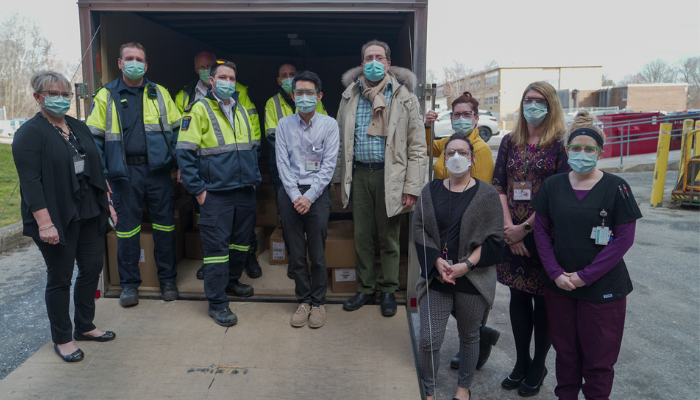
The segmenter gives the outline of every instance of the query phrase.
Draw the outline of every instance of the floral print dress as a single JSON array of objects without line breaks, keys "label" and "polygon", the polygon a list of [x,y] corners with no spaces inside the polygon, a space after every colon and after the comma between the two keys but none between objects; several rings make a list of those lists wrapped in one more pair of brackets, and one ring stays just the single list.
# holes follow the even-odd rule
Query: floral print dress
[{"label": "floral print dress", "polygon": [[[522,146],[516,147],[511,142],[509,133],[503,138],[499,148],[494,172],[493,185],[500,194],[507,196],[508,209],[514,225],[523,224],[534,212],[529,201],[515,201],[513,193],[514,183],[525,181],[532,183],[532,197],[538,191],[545,179],[555,174],[569,172],[569,167],[563,142],[557,141],[547,147],[536,145],[527,145],[527,150]],[[542,266],[535,244],[534,235],[530,233],[524,237],[523,242],[531,257],[518,256],[512,253],[509,246],[505,246],[504,250],[503,262],[497,265],[498,282],[512,288],[534,294],[544,295],[544,287],[539,277]],[[526,159],[527,169],[523,168]]]}]

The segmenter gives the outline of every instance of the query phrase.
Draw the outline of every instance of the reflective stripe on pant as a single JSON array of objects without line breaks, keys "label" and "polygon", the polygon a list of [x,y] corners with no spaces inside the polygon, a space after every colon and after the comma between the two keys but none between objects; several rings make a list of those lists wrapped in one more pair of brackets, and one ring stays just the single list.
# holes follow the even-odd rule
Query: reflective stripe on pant
[{"label": "reflective stripe on pant", "polygon": [[[258,246],[259,245],[257,235],[255,235],[255,230],[257,215],[255,215],[255,219],[253,222],[253,230],[251,234],[251,239],[249,249],[252,252],[257,252]],[[200,215],[200,206],[195,195],[191,195],[194,206],[195,213],[199,219]]]},{"label": "reflective stripe on pant", "polygon": [[[373,294],[377,288],[386,293],[393,293],[399,288],[399,266],[400,248],[399,244],[400,228],[400,216],[387,217],[385,201],[384,169],[372,170],[362,167],[357,167],[354,172],[352,192],[354,232],[354,238],[357,256],[358,278],[358,291],[367,294]],[[375,237],[379,240],[380,247],[381,269],[378,274],[375,268]]]},{"label": "reflective stripe on pant", "polygon": [[142,282],[138,265],[141,253],[140,236],[143,206],[145,202],[153,226],[154,256],[158,271],[158,276],[160,283],[168,283],[175,282],[176,274],[175,236],[174,229],[174,193],[169,169],[164,169],[150,172],[148,164],[143,165],[128,165],[130,179],[110,182],[113,192],[111,197],[117,214],[117,223],[116,228],[118,239],[118,264],[120,279],[120,284],[123,288],[140,286]]},{"label": "reflective stripe on pant", "polygon": [[254,229],[256,213],[256,200],[254,188],[244,188],[222,192],[207,192],[204,203],[200,207],[199,226],[204,257],[204,265],[205,271],[204,286],[205,292],[210,308],[215,309],[226,307],[229,303],[225,290],[229,283],[237,282],[242,274]]}]

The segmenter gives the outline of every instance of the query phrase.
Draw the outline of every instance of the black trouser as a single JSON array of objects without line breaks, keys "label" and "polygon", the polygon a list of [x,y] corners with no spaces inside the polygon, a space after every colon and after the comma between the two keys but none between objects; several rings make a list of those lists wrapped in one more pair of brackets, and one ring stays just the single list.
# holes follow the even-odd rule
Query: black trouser
[{"label": "black trouser", "polygon": [[256,203],[255,190],[251,187],[239,189],[219,192],[207,191],[204,203],[200,207],[200,213],[199,224],[204,260],[205,273],[204,284],[205,293],[211,309],[218,309],[228,306],[229,302],[226,293],[227,284],[237,282],[242,274],[250,247],[251,235],[253,235],[256,216]]},{"label": "black trouser", "polygon": [[47,281],[45,297],[48,315],[51,327],[52,341],[57,344],[64,344],[72,341],[72,326],[69,313],[70,301],[70,288],[74,267],[77,262],[79,272],[75,282],[74,295],[75,312],[74,314],[75,330],[81,333],[88,332],[96,328],[93,322],[95,311],[95,298],[99,277],[103,264],[105,238],[104,233],[100,234],[100,229],[97,217],[85,220],[71,222],[64,231],[64,237],[65,245],[59,244],[54,245],[35,240],[44,258],[47,268]]},{"label": "black trouser", "polygon": [[[259,245],[258,239],[255,233],[255,227],[257,223],[257,215],[255,215],[255,219],[253,222],[253,232],[251,235],[250,248],[250,252],[256,253]],[[194,206],[195,213],[199,219],[200,215],[200,206],[195,195],[191,195]]]},{"label": "black trouser", "polygon": [[[282,219],[284,240],[288,247],[290,259],[289,267],[294,274],[296,299],[301,303],[309,303],[316,307],[326,303],[325,295],[327,291],[327,271],[325,255],[325,246],[330,208],[329,190],[327,186],[318,198],[311,206],[308,212],[302,216],[295,209],[291,200],[282,187],[278,193],[278,197],[280,213]],[[307,262],[307,246],[311,267],[310,274]],[[308,186],[299,186],[302,194],[308,190]]]},{"label": "black trouser", "polygon": [[118,218],[115,228],[118,238],[118,247],[117,254],[121,288],[138,287],[142,283],[139,267],[139,262],[141,250],[140,239],[141,224],[144,201],[147,206],[153,229],[154,251],[154,256],[158,271],[158,278],[161,284],[176,282],[177,268],[175,249],[176,245],[176,239],[174,231],[174,192],[169,168],[150,171],[148,163],[139,165],[128,165],[130,179],[111,181],[112,197]]}]

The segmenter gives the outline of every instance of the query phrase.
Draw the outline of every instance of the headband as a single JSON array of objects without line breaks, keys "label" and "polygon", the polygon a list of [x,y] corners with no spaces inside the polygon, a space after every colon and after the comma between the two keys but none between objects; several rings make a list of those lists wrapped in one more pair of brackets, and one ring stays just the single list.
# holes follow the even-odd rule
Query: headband
[{"label": "headband", "polygon": [[567,144],[571,144],[571,142],[575,137],[583,135],[588,136],[594,139],[601,148],[604,146],[604,142],[602,138],[599,133],[592,129],[588,128],[579,128],[570,134],[568,140]]}]

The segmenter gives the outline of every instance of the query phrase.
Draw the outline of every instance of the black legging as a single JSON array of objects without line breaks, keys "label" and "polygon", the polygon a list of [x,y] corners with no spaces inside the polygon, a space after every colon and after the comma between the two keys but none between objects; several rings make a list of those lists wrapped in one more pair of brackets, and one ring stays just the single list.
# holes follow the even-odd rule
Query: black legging
[{"label": "black legging", "polygon": [[75,330],[84,333],[95,329],[93,322],[95,311],[95,295],[101,270],[103,265],[104,247],[104,234],[100,234],[100,228],[98,222],[99,216],[85,220],[71,222],[64,231],[64,237],[65,245],[59,244],[54,245],[35,240],[45,260],[47,269],[46,304],[51,327],[52,341],[57,344],[64,344],[73,340],[72,335],[73,326],[71,322],[69,313],[70,301],[70,288],[74,267],[77,262],[79,272],[75,283],[74,294],[75,314],[74,318]]},{"label": "black legging", "polygon": [[[525,383],[531,386],[537,385],[543,373],[547,354],[551,345],[551,341],[545,304],[544,295],[536,295],[512,288],[510,288],[511,297],[510,304],[510,316],[517,357],[516,363],[510,378],[517,379],[527,372]],[[535,337],[535,349],[534,358],[530,359],[530,344],[534,327]]]}]

